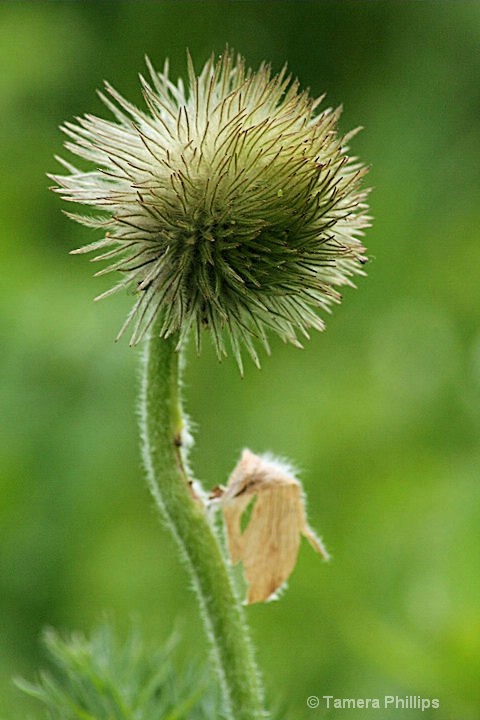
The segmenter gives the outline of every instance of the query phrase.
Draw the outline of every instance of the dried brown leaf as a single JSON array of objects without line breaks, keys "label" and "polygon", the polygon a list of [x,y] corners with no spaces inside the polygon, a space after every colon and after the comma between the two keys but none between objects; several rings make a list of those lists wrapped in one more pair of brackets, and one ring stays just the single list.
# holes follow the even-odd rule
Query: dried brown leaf
[{"label": "dried brown leaf", "polygon": [[[328,560],[328,554],[321,541],[307,524],[302,486],[289,469],[277,461],[256,455],[245,449],[241,458],[231,475],[227,487],[220,500],[226,524],[229,551],[233,564],[242,561],[248,586],[247,603],[261,602],[272,598],[289,577],[296,563],[302,534],[306,537],[316,552]],[[242,518],[255,497],[255,502],[246,528],[242,532]]]}]

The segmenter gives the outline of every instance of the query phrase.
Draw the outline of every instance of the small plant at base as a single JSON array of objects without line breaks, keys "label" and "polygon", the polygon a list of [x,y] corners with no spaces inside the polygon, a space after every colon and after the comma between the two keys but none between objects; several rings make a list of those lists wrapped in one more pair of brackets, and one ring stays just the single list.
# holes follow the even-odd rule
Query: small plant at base
[{"label": "small plant at base", "polygon": [[53,630],[45,631],[43,639],[51,664],[51,670],[42,671],[36,684],[17,679],[16,685],[29,695],[40,701],[46,709],[50,720],[154,720],[223,720],[219,700],[204,673],[193,667],[185,667],[180,675],[173,658],[175,640],[173,636],[159,649],[147,648],[137,628],[132,630],[124,645],[118,642],[111,626],[103,625],[89,638],[77,634],[66,640]]},{"label": "small plant at base", "polygon": [[[204,329],[210,334],[219,357],[227,355],[227,339],[241,371],[243,347],[258,365],[258,343],[268,352],[269,331],[294,344],[311,329],[323,330],[320,314],[342,299],[337,288],[352,284],[353,275],[361,274],[365,258],[361,237],[369,221],[362,179],[367,169],[348,155],[347,143],[354,133],[342,138],[337,132],[338,110],[317,111],[322,98],[315,100],[283,71],[274,77],[265,63],[255,72],[247,69],[242,58],[227,50],[216,63],[213,55],[198,76],[189,57],[189,89],[168,79],[168,66],[158,74],[147,60],[151,81],[141,80],[148,113],[134,107],[108,84],[101,97],[114,116],[113,122],[87,115],[63,126],[70,140],[65,147],[95,168],[84,170],[60,159],[68,174],[52,176],[63,199],[92,207],[101,215],[70,214],[76,221],[104,231],[105,237],[73,252],[97,252],[94,260],[108,263],[98,274],[117,273],[122,277],[102,298],[126,287],[137,297],[119,335],[129,327],[133,346],[146,336],[140,411],[143,457],[150,489],[190,571],[223,692],[225,716],[235,720],[259,720],[266,715],[262,689],[240,602],[231,579],[230,568],[207,513],[203,492],[195,490],[187,462],[186,430],[179,391],[181,354],[192,331],[199,350]],[[251,601],[267,599],[289,575],[296,559],[300,534],[307,536],[318,553],[327,553],[306,522],[300,485],[283,467],[267,461],[268,468],[248,476],[248,501],[258,496],[248,525],[240,537],[237,513],[245,509],[233,486],[227,487],[222,507],[230,529],[230,544],[248,567]],[[266,538],[265,511],[274,521],[270,532],[288,527],[289,545],[280,552],[277,577],[264,582],[256,560],[255,538]]]}]

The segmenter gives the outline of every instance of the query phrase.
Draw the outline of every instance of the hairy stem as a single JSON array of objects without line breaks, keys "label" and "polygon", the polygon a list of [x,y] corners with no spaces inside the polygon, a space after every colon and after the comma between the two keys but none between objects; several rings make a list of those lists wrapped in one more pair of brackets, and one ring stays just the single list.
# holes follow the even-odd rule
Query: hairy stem
[{"label": "hairy stem", "polygon": [[174,537],[191,575],[223,689],[228,717],[234,720],[259,720],[264,717],[262,692],[242,609],[233,587],[229,570],[214,531],[207,517],[203,503],[194,497],[184,465],[181,446],[183,421],[179,388],[179,352],[175,351],[178,337],[162,338],[158,337],[158,328],[154,327],[146,344],[141,400],[141,426],[144,460],[150,489],[158,507]]}]

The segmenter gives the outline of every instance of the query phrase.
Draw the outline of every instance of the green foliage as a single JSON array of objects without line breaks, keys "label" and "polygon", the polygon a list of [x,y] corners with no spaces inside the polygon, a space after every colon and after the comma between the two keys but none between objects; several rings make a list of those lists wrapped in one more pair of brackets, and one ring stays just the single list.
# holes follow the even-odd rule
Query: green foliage
[{"label": "green foliage", "polygon": [[176,643],[173,637],[160,649],[155,651],[146,646],[138,630],[132,630],[127,640],[121,645],[109,625],[102,625],[88,638],[77,633],[66,640],[51,628],[44,633],[44,642],[53,667],[41,673],[36,684],[20,680],[16,682],[19,687],[44,705],[49,720],[174,720],[208,720],[222,717],[215,692],[208,684],[205,673],[191,665],[178,671],[171,655]]},{"label": "green foliage", "polygon": [[248,525],[258,496],[254,494],[246,507],[243,512],[240,518],[240,528],[242,533],[244,532]]},{"label": "green foliage", "polygon": [[[186,45],[199,62],[229,42],[255,67],[267,56],[277,73],[285,62],[314,96],[327,91],[325,107],[346,103],[339,131],[364,125],[352,148],[372,164],[369,180],[374,223],[368,234],[368,279],[336,309],[324,334],[314,334],[303,353],[276,341],[260,373],[248,364],[242,381],[231,358],[218,366],[208,341],[198,359],[192,347],[185,371],[187,410],[198,424],[191,462],[206,487],[225,483],[242,446],[286,455],[301,466],[311,524],[320,528],[334,559],[326,568],[305,548],[281,602],[246,609],[270,697],[289,706],[286,718],[315,720],[322,715],[305,707],[308,695],[422,695],[441,698],[441,712],[408,711],[408,720],[477,720],[480,703],[480,635],[472,631],[478,622],[478,557],[480,518],[480,285],[479,281],[480,7],[479,1],[273,2],[52,2],[0,2],[0,123],[2,127],[0,193],[2,276],[0,284],[0,619],[0,715],[3,720],[34,718],[38,702],[12,687],[12,674],[31,678],[40,664],[37,638],[44,625],[89,630],[104,610],[113,608],[119,624],[138,614],[149,638],[165,638],[176,620],[188,642],[178,646],[179,663],[204,642],[193,594],[189,592],[172,543],[161,528],[138,468],[139,454],[134,413],[138,351],[112,342],[111,333],[133,302],[120,294],[106,303],[90,303],[92,294],[109,288],[108,277],[91,280],[92,269],[67,253],[85,241],[87,230],[61,217],[62,202],[47,190],[46,169],[53,169],[52,152],[62,152],[58,124],[88,110],[99,116],[105,109],[93,93],[106,77],[139,107],[142,103],[137,74],[146,52],[157,67],[169,55],[172,76],[184,75]],[[387,709],[381,720],[399,720],[399,711]],[[352,720],[351,710],[335,713],[335,720]]]}]

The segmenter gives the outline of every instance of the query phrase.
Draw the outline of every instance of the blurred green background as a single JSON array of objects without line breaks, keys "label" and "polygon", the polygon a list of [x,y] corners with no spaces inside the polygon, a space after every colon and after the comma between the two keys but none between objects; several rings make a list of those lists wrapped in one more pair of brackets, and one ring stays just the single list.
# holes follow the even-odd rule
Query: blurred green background
[{"label": "blurred green background", "polygon": [[271,700],[287,708],[287,718],[372,718],[373,711],[308,710],[306,696],[369,697],[416,695],[441,699],[437,711],[377,711],[382,718],[475,720],[480,706],[479,666],[480,284],[480,2],[6,2],[0,4],[0,248],[2,263],[0,330],[1,443],[0,450],[0,716],[5,720],[35,716],[35,707],[12,686],[11,675],[31,676],[43,660],[38,641],[44,625],[89,631],[107,609],[124,630],[133,615],[140,618],[149,636],[164,639],[175,624],[183,630],[182,655],[202,655],[204,645],[195,602],[168,535],[158,523],[140,471],[135,414],[139,351],[112,341],[132,300],[119,297],[94,306],[91,298],[107,286],[82,258],[68,257],[68,251],[96,237],[62,216],[60,199],[47,191],[46,172],[58,170],[52,155],[63,151],[59,123],[85,112],[106,113],[94,92],[106,78],[132,101],[141,102],[137,72],[143,72],[146,52],[159,67],[169,55],[174,76],[184,73],[187,45],[199,68],[211,51],[220,52],[228,41],[253,67],[266,58],[278,70],[285,63],[316,96],[326,91],[329,105],[345,104],[340,129],[365,126],[352,148],[371,168],[373,226],[366,239],[372,261],[357,291],[349,290],[328,322],[328,332],[314,337],[303,352],[276,342],[259,372],[250,364],[242,381],[232,358],[219,365],[207,343],[200,359],[191,351],[186,376],[187,409],[195,421],[197,441],[191,461],[207,487],[225,481],[243,447],[286,455],[300,466],[309,501],[309,516],[334,556],[331,565],[322,565],[305,542],[288,591],[280,602],[246,609]]}]

